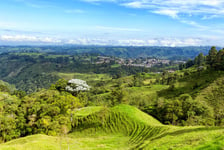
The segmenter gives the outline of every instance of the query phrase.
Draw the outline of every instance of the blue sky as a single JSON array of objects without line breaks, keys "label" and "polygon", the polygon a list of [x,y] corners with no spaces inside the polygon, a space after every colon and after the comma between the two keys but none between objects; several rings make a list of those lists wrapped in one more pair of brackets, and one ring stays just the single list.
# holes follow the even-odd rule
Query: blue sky
[{"label": "blue sky", "polygon": [[5,44],[51,44],[55,45],[68,44],[99,45],[122,45],[145,46],[190,46],[209,45],[224,46],[224,0],[0,0],[0,45]]}]

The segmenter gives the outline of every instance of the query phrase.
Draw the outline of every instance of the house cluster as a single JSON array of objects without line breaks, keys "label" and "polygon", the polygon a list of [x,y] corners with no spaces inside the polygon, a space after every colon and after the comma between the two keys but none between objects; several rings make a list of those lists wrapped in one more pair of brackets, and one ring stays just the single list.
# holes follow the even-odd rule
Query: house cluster
[{"label": "house cluster", "polygon": [[156,65],[163,64],[169,64],[170,62],[170,60],[159,59],[151,58],[139,58],[133,59],[135,58],[131,59],[132,58],[127,59],[111,57],[102,56],[98,56],[95,63],[96,64],[110,63],[112,62],[122,65],[131,66],[140,67],[144,67],[149,68]]},{"label": "house cluster", "polygon": [[170,60],[154,59],[155,58],[151,59],[153,58],[147,59],[148,58],[140,59],[142,58],[138,59],[140,58],[136,59],[128,59],[127,63],[122,65],[126,65],[129,66],[144,67],[149,68],[156,65],[161,64],[169,64],[170,62]]}]

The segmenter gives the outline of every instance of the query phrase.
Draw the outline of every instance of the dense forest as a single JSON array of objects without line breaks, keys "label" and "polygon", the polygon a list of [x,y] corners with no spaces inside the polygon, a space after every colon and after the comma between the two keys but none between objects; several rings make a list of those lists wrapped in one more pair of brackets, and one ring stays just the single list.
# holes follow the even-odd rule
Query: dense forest
[{"label": "dense forest", "polygon": [[[162,66],[160,72],[150,72],[150,69],[139,67],[122,66],[110,67],[116,64],[95,64],[94,61],[97,61],[97,55],[58,55],[46,53],[29,52],[15,53],[4,53],[0,55],[1,65],[1,70],[0,79],[5,81],[0,81],[0,141],[5,142],[17,138],[35,134],[42,134],[58,136],[90,128],[94,131],[99,128],[112,128],[113,132],[119,128],[110,127],[117,123],[128,125],[130,129],[125,129],[125,133],[132,137],[135,132],[146,139],[150,136],[145,134],[146,130],[150,130],[150,133],[154,134],[146,125],[127,122],[120,122],[116,120],[113,123],[115,117],[128,120],[128,116],[123,116],[121,112],[117,113],[117,105],[123,109],[133,109],[126,106],[119,106],[122,104],[135,106],[142,111],[152,116],[164,125],[189,126],[217,126],[222,129],[224,122],[224,67],[224,49],[218,50],[213,46],[208,52],[208,56],[201,53],[193,59],[179,65],[179,70],[169,70],[170,66]],[[77,116],[77,111],[91,107],[100,107],[100,114],[87,115],[90,113],[84,111],[84,117]],[[32,86],[38,86],[35,84],[47,84],[49,88],[35,90]],[[158,126],[158,135],[168,129]],[[137,128],[142,128],[142,131],[131,131],[134,126]],[[143,142],[144,146],[144,140],[137,137],[133,137]],[[17,89],[18,85],[26,88]],[[33,89],[24,91],[20,89]],[[16,83],[16,87],[10,83]],[[77,72],[80,74],[70,74],[73,73]]]}]

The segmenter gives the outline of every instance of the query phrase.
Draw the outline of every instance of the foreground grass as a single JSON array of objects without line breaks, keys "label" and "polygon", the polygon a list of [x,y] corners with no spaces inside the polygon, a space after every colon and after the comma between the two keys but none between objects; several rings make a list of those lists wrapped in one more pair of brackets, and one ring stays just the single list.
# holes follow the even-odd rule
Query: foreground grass
[{"label": "foreground grass", "polygon": [[58,137],[54,137],[45,135],[43,135],[37,134],[39,135],[34,135],[22,138],[5,143],[0,145],[0,149],[3,150],[66,150],[70,149],[75,150],[88,150],[96,150],[115,149],[120,150],[127,149],[127,145],[128,137],[127,137],[120,135],[107,134],[107,135],[103,134],[99,135],[76,135],[78,136],[71,135]]},{"label": "foreground grass", "polygon": [[[81,133],[73,133],[65,137],[55,137],[44,135],[34,135],[22,138],[5,143],[0,145],[0,150],[65,150],[69,149],[84,150],[82,149],[89,150],[102,150],[107,149],[120,150],[131,149],[132,147],[128,143],[130,137],[124,136],[121,134],[107,134],[98,132],[100,133],[85,135]],[[175,132],[172,134],[150,141],[145,141],[146,146],[141,147],[138,149],[161,150],[186,150],[190,149],[197,150],[223,150],[224,146],[224,129],[210,130],[195,131],[179,134]]]},{"label": "foreground grass", "polygon": [[200,150],[205,149],[210,150],[220,150],[224,149],[224,128],[219,127],[205,127],[201,126],[197,127],[183,127],[167,126],[162,124],[154,118],[146,114],[133,106],[125,105],[119,105],[112,108],[98,107],[88,107],[76,110],[76,122],[74,126],[73,132],[65,136],[54,137],[43,135],[34,135],[14,140],[0,145],[0,150],[51,150],[63,150],[67,149],[86,150],[100,150],[111,149],[115,150],[135,149],[156,149],[160,150],[183,149],[191,149]]}]

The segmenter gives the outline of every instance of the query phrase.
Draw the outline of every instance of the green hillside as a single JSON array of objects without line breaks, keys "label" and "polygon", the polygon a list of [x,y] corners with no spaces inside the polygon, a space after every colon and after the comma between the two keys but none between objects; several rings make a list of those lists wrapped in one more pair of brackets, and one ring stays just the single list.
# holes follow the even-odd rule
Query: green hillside
[{"label": "green hillside", "polygon": [[224,125],[224,100],[224,77],[220,77],[207,87],[205,89],[201,90],[200,95],[199,93],[195,100],[203,102],[210,106],[212,106],[213,110],[213,114],[215,119],[216,119],[216,125]]},{"label": "green hillside", "polygon": [[179,127],[162,125],[159,121],[132,106],[126,105],[119,105],[112,108],[96,107],[88,107],[76,110],[77,114],[74,118],[76,121],[72,132],[67,135],[63,135],[56,137],[48,136],[39,134],[17,139],[0,145],[0,150],[24,150],[29,149],[34,150],[41,149],[45,150],[74,149],[136,149],[206,149],[224,149],[224,128],[219,127]]},{"label": "green hillside", "polygon": [[28,136],[23,138],[17,139],[0,145],[0,149],[3,150],[65,150],[72,149],[77,150],[75,149],[81,150],[85,149],[92,150],[117,149],[124,150],[128,147],[127,145],[128,137],[123,136],[118,134],[117,135],[109,134],[91,135],[85,136],[79,137],[81,136],[73,137],[56,137],[38,134],[36,135]]},{"label": "green hillside", "polygon": [[[193,60],[189,60],[185,63],[179,65],[180,69],[178,71],[170,70],[162,70],[162,72],[149,72],[138,67],[134,68],[125,66],[127,73],[122,75],[122,68],[109,66],[105,64],[92,64],[90,60],[98,57],[87,55],[80,55],[68,57],[63,55],[49,55],[40,53],[21,53],[22,57],[18,54],[3,55],[2,60],[2,75],[23,82],[26,88],[35,86],[39,83],[45,85],[46,83],[39,80],[30,84],[25,83],[23,77],[30,76],[30,79],[40,77],[33,75],[42,71],[43,79],[50,84],[52,81],[45,77],[47,71],[51,75],[61,79],[56,81],[47,89],[38,89],[38,92],[31,92],[27,94],[23,91],[19,91],[13,86],[3,81],[0,81],[0,149],[61,149],[103,149],[159,149],[163,150],[180,149],[211,149],[220,150],[224,149],[224,69],[224,49],[217,51],[213,46],[206,57],[201,53]],[[34,66],[27,70],[22,67],[28,61]],[[11,71],[22,58],[23,63],[18,66],[18,71]],[[7,60],[11,61],[15,66],[11,66],[6,67]],[[115,68],[117,75],[111,74]],[[83,70],[77,74],[76,70]],[[56,67],[52,70],[52,65]]]}]

